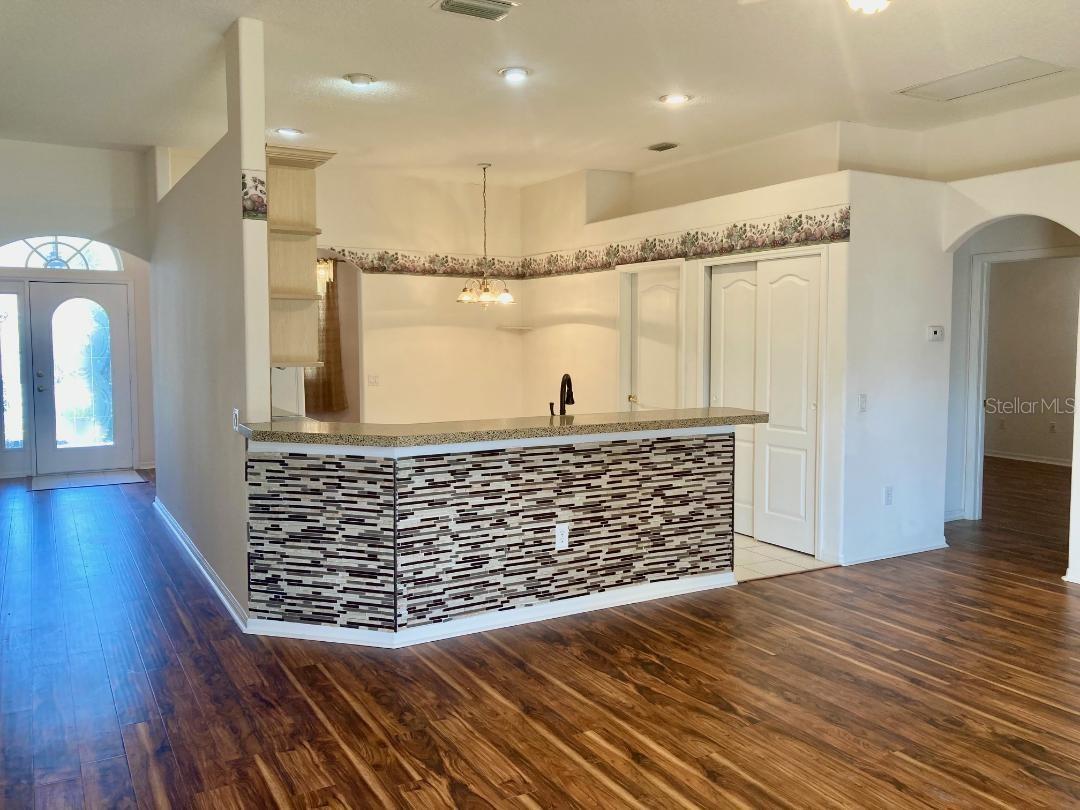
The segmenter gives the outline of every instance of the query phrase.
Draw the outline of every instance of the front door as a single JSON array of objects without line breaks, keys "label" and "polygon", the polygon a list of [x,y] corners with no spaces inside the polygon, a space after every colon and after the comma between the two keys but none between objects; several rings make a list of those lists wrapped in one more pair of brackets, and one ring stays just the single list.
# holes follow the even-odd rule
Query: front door
[{"label": "front door", "polygon": [[128,468],[133,465],[127,287],[123,285],[30,281],[31,366],[37,474],[46,474]]}]

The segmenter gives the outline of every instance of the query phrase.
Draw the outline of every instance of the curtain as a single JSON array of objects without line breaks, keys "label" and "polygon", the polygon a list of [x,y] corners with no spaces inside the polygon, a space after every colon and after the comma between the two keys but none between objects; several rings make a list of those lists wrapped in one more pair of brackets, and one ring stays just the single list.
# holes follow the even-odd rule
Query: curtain
[{"label": "curtain", "polygon": [[341,335],[339,315],[338,286],[336,282],[336,262],[330,262],[319,267],[321,294],[319,304],[319,355],[323,363],[322,367],[310,367],[305,370],[305,399],[306,409],[309,414],[334,413],[347,410],[348,406],[342,362]]}]

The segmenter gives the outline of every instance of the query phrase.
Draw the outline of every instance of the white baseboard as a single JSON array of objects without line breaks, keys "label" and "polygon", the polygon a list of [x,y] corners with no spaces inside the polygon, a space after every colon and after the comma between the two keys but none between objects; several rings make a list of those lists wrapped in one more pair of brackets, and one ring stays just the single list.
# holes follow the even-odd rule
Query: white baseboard
[{"label": "white baseboard", "polygon": [[1001,451],[996,451],[984,450],[984,456],[1052,465],[1057,466],[1068,467],[1072,466],[1071,459],[1067,459]]},{"label": "white baseboard", "polygon": [[440,623],[430,624],[394,632],[347,628],[252,618],[247,620],[247,631],[252,634],[390,648],[398,648],[490,630],[498,629],[602,609],[729,586],[738,584],[732,572],[725,572],[686,578],[674,581],[634,585],[610,591],[503,611],[495,611]]},{"label": "white baseboard", "polygon": [[930,542],[892,550],[881,554],[855,557],[850,557],[841,553],[840,564],[845,566],[870,562],[936,550],[944,549],[948,547],[944,537]]},{"label": "white baseboard", "polygon": [[189,555],[240,629],[247,632],[247,615],[245,610],[200,551],[192,540],[160,500],[156,496],[153,503],[156,511],[179,544]]},{"label": "white baseboard", "polygon": [[1080,584],[1080,570],[1071,568],[1070,567],[1062,578],[1066,582],[1077,584]]}]

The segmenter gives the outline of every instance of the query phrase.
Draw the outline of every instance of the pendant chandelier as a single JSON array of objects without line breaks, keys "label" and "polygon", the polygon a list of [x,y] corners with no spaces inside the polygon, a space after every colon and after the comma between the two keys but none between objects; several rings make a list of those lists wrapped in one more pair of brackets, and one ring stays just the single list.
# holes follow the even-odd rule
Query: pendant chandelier
[{"label": "pendant chandelier", "polygon": [[456,299],[458,303],[479,304],[485,308],[492,304],[507,305],[517,303],[504,280],[493,278],[489,275],[492,263],[487,254],[487,170],[491,164],[483,163],[480,166],[483,174],[482,185],[483,220],[483,257],[482,262],[483,274],[481,278],[468,280]]}]

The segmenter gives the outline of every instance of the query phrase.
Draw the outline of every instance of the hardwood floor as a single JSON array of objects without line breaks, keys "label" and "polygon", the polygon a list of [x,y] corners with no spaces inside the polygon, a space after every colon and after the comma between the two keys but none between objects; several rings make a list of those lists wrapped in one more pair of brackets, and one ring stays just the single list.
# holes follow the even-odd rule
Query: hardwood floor
[{"label": "hardwood floor", "polygon": [[949,524],[949,550],[852,567],[828,569],[395,651],[252,637],[240,634],[153,514],[151,484],[29,493],[22,482],[0,487],[0,786],[3,807],[693,807],[1066,807],[1080,802],[1080,586],[1064,585],[1067,472],[1031,476],[1013,464],[989,460],[986,524]]}]

